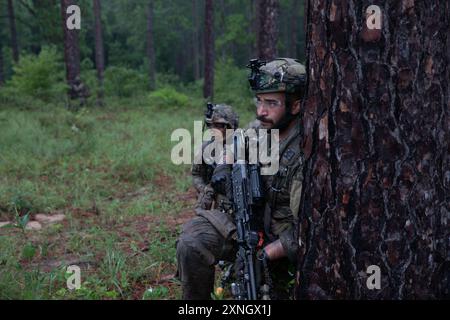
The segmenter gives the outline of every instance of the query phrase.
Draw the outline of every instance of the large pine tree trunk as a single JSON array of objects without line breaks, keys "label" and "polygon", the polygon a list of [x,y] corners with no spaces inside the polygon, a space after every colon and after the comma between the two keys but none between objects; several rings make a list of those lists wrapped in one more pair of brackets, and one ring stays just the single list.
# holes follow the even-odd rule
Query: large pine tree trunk
[{"label": "large pine tree trunk", "polygon": [[19,49],[17,33],[16,28],[16,22],[14,10],[14,6],[12,0],[8,0],[7,5],[8,3],[8,11],[9,23],[10,31],[11,43],[12,53],[13,59],[15,63],[18,63],[19,59]]},{"label": "large pine tree trunk", "polygon": [[103,89],[104,71],[105,66],[104,59],[104,51],[102,30],[101,15],[101,4],[100,0],[94,0],[93,2],[95,25],[95,60],[96,64],[97,76],[99,87],[97,94],[97,103],[99,106],[103,106],[104,87]]},{"label": "large pine tree trunk", "polygon": [[277,23],[279,7],[279,0],[259,0],[258,7],[259,15],[258,42],[258,46],[259,58],[263,60],[271,60],[277,57],[278,28]]},{"label": "large pine tree trunk", "polygon": [[205,39],[204,41],[205,51],[204,92],[204,98],[208,98],[212,99],[213,95],[214,85],[214,39],[213,28],[214,24],[213,21],[214,11],[213,0],[205,0]]},{"label": "large pine tree trunk", "polygon": [[[381,32],[366,29],[365,9],[374,1],[341,0],[309,0],[307,9],[308,17],[307,47],[308,51],[309,89],[303,121],[306,164],[302,200],[300,237],[303,243],[299,261],[298,298],[358,298],[381,299],[449,298],[450,292],[450,160],[449,156],[450,126],[450,4],[446,1],[385,1],[381,8],[383,17]],[[373,264],[381,269],[381,289],[369,290],[366,283],[368,277],[367,268]]]},{"label": "large pine tree trunk", "polygon": [[67,8],[71,5],[76,4],[76,1],[72,0],[61,0],[61,9],[62,21],[64,36],[64,51],[66,70],[66,79],[68,84],[70,88],[70,97],[74,99],[78,98],[78,94],[73,90],[76,80],[78,80],[80,76],[80,56],[78,36],[78,29],[69,30],[66,25],[66,21],[68,17]]},{"label": "large pine tree trunk", "polygon": [[153,90],[155,87],[156,69],[155,71],[156,66],[155,59],[154,33],[154,0],[148,0],[147,17],[147,56],[149,67],[148,73],[149,77],[149,84],[150,90]]}]

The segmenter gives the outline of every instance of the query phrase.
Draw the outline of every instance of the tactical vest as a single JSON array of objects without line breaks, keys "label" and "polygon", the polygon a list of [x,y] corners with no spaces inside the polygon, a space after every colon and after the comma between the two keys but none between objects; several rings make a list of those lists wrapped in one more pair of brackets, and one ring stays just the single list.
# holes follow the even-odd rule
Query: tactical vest
[{"label": "tactical vest", "polygon": [[264,216],[264,223],[265,231],[271,241],[275,240],[279,234],[291,226],[298,218],[298,212],[300,200],[302,180],[303,156],[300,146],[301,140],[299,128],[295,128],[292,134],[287,137],[285,141],[280,142],[280,147],[279,170],[275,175],[269,176],[261,176],[265,186],[266,208]]}]

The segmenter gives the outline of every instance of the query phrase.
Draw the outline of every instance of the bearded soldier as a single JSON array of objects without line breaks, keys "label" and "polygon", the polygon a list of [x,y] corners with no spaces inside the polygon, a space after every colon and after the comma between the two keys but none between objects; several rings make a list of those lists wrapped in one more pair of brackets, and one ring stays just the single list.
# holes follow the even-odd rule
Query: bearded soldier
[{"label": "bearded soldier", "polygon": [[[249,80],[251,87],[255,94],[255,102],[257,121],[252,123],[251,128],[279,129],[279,169],[276,174],[262,177],[265,197],[264,199],[265,211],[260,213],[263,222],[265,244],[261,253],[269,262],[273,270],[281,268],[287,275],[287,267],[295,263],[299,248],[296,229],[298,225],[301,189],[303,177],[303,156],[300,147],[300,114],[306,79],[305,67],[295,59],[279,58],[268,63],[252,60],[250,66],[252,70]],[[226,199],[219,190],[226,189],[220,186],[221,182],[230,181],[231,165],[223,164],[216,167],[213,173],[213,185],[218,194],[216,200],[219,204],[215,210],[197,210],[197,216],[183,226],[182,232],[177,243],[177,257],[184,299],[209,299],[213,290],[215,265],[220,260],[233,261],[236,257],[237,246],[236,239],[236,228],[230,208],[230,199]],[[276,293],[275,298],[288,298],[282,293],[283,289],[273,288]],[[282,282],[275,281],[274,286]]]}]

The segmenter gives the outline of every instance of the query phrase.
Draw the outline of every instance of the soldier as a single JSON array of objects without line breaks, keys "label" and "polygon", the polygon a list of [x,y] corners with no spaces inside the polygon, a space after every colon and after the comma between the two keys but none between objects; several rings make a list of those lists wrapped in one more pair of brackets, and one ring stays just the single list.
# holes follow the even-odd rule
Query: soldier
[{"label": "soldier", "polygon": [[[198,199],[195,208],[199,208],[207,210],[211,209],[212,203],[213,203],[214,193],[210,183],[213,171],[217,165],[211,161],[211,165],[206,163],[203,158],[203,152],[208,144],[212,143],[212,141],[206,141],[202,146],[200,151],[196,156],[203,160],[201,164],[193,164],[191,171],[193,178],[193,185],[197,191]],[[218,105],[211,105],[211,110],[205,114],[205,123],[208,129],[216,131],[217,135],[221,137],[224,144],[226,140],[226,129],[236,129],[238,126],[238,116],[233,110],[231,106],[223,104]]]},{"label": "soldier", "polygon": [[[278,263],[281,267],[286,266],[285,260],[295,263],[299,247],[295,229],[298,224],[302,180],[303,156],[300,147],[300,107],[304,92],[306,74],[304,66],[296,60],[284,58],[265,64],[255,60],[251,60],[252,75],[248,78],[255,95],[256,112],[258,123],[252,123],[252,127],[268,129],[279,129],[280,145],[279,170],[274,176],[262,176],[265,190],[264,231],[267,245],[263,248],[263,252],[272,266],[284,259],[283,263]],[[182,232],[177,243],[177,257],[184,299],[209,299],[213,289],[215,264],[221,260],[233,261],[236,256],[236,229],[233,218],[228,211],[220,206],[214,210],[197,210],[197,216],[183,226]],[[223,181],[219,176],[230,175],[230,165],[219,165],[213,172],[213,181]],[[226,200],[222,199],[219,204],[227,204]],[[278,298],[287,298],[279,294]]]},{"label": "soldier", "polygon": [[75,111],[81,108],[86,105],[87,101],[87,99],[90,95],[89,89],[85,85],[82,81],[81,82],[80,76],[76,76],[72,83],[70,87],[70,99],[74,101],[75,101],[79,98],[79,105],[74,107]]}]

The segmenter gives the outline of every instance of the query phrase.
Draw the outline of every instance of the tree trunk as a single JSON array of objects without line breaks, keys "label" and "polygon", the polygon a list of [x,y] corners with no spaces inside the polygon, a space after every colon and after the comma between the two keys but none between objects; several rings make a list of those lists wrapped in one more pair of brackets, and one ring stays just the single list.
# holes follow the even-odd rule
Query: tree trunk
[{"label": "tree trunk", "polygon": [[200,78],[200,71],[199,50],[199,26],[198,19],[199,21],[198,8],[198,0],[193,0],[192,10],[193,26],[193,34],[192,32],[193,39],[192,43],[193,49],[193,61],[194,79],[197,80]]},{"label": "tree trunk", "polygon": [[291,14],[290,30],[291,30],[290,34],[289,45],[289,56],[293,58],[297,58],[297,51],[298,29],[298,25],[299,13],[298,15],[299,8],[299,4],[300,4],[298,0],[293,0],[293,4]]},{"label": "tree trunk", "polygon": [[76,4],[76,1],[72,0],[61,0],[61,9],[62,21],[64,37],[64,53],[66,69],[66,79],[69,86],[69,96],[71,100],[81,98],[83,99],[82,93],[82,89],[83,85],[80,79],[80,56],[78,36],[78,29],[69,30],[66,25],[67,17],[68,19],[67,8],[71,5]]},{"label": "tree trunk", "polygon": [[4,85],[5,80],[4,71],[3,53],[3,45],[1,37],[0,39],[0,87]]},{"label": "tree trunk", "polygon": [[8,0],[8,13],[10,30],[11,42],[12,54],[14,62],[17,63],[19,62],[19,50],[17,33],[16,28],[16,22],[13,3],[12,0]]},{"label": "tree trunk", "polygon": [[154,0],[148,0],[147,24],[147,55],[149,66],[149,86],[150,90],[154,90],[155,86],[156,70],[155,56],[154,35]]},{"label": "tree trunk", "polygon": [[252,0],[252,12],[253,16],[252,23],[253,34],[255,35],[255,42],[253,43],[252,52],[253,53],[252,57],[259,57],[260,40],[260,31],[259,33],[260,25],[260,21],[261,17],[260,10],[260,0]]},{"label": "tree trunk", "polygon": [[[436,0],[426,3],[419,1],[386,1],[382,8],[382,30],[369,30],[366,26],[365,12],[372,0],[308,0],[307,57],[309,84],[303,122],[306,163],[300,218],[300,238],[303,244],[299,257],[299,265],[297,298],[374,299],[407,299],[450,298],[450,268],[450,160],[449,156],[450,126],[450,3]],[[368,290],[368,266],[378,266],[381,270],[381,289]]]},{"label": "tree trunk", "polygon": [[259,0],[259,18],[260,24],[258,32],[258,46],[259,58],[267,61],[271,60],[277,57],[278,28],[277,23],[279,7],[279,0]]},{"label": "tree trunk", "polygon": [[105,66],[104,61],[104,51],[102,30],[101,15],[101,4],[100,0],[93,0],[94,15],[95,23],[95,55],[97,75],[99,88],[97,94],[97,105],[103,106],[103,102],[104,90],[103,86],[104,78],[104,70]]},{"label": "tree trunk", "polygon": [[214,9],[213,4],[213,0],[205,0],[205,57],[204,93],[204,98],[213,99],[214,81],[214,46],[213,21]]},{"label": "tree trunk", "polygon": [[255,16],[255,10],[256,6],[255,4],[255,0],[251,0],[249,5],[248,6],[247,14],[246,16],[248,20],[250,22],[248,26],[248,33],[255,36],[254,39],[251,40],[247,49],[247,57],[248,59],[252,58],[256,56],[256,44],[257,40],[256,39],[256,35],[259,34],[256,31],[257,21],[258,21]]}]

